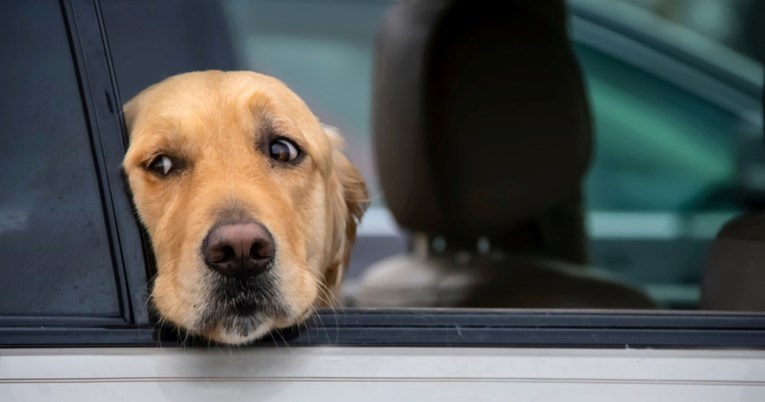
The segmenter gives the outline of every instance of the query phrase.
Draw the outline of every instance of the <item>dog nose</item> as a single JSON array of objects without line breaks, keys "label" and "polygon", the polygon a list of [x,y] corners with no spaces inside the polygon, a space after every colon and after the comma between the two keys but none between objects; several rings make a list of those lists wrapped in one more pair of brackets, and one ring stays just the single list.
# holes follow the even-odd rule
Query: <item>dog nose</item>
[{"label": "dog nose", "polygon": [[220,225],[209,232],[203,243],[202,252],[207,266],[225,276],[246,279],[265,272],[272,264],[274,256],[274,244],[272,236],[263,226],[257,223],[238,223]]}]

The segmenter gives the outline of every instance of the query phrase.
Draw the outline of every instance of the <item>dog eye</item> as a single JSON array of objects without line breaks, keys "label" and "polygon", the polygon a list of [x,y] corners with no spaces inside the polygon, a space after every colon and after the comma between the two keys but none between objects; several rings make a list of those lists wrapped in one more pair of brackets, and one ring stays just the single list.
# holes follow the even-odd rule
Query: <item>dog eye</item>
[{"label": "dog eye", "polygon": [[158,155],[150,162],[148,168],[156,173],[164,176],[170,173],[173,168],[173,162],[168,156],[164,155]]},{"label": "dog eye", "polygon": [[281,162],[289,162],[295,160],[299,156],[299,152],[297,148],[293,143],[288,140],[284,139],[277,139],[271,143],[270,148],[270,157],[274,160]]}]

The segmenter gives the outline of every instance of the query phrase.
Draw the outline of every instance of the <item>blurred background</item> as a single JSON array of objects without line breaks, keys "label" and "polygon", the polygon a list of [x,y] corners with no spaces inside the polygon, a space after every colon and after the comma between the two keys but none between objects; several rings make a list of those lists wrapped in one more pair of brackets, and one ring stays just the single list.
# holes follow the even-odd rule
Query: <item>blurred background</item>
[{"label": "blurred background", "polygon": [[[765,158],[762,151],[762,106],[765,0],[569,0],[569,36],[584,74],[595,126],[595,154],[585,182],[586,220],[592,264],[643,288],[666,307],[682,309],[698,307],[700,278],[709,245],[723,224],[740,212],[760,208],[765,200]],[[101,0],[123,102],[154,82],[179,72],[208,69],[248,69],[279,77],[303,98],[323,122],[339,127],[347,140],[350,159],[363,171],[374,201],[361,226],[347,282],[348,290],[371,263],[408,249],[410,243],[386,209],[377,178],[370,137],[370,107],[375,36],[385,14],[395,2],[380,0]]]}]

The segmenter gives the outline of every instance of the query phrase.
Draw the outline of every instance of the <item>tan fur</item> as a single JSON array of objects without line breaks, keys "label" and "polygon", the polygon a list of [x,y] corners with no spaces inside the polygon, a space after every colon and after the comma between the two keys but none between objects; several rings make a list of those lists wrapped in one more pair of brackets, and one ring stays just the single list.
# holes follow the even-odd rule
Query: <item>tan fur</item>
[{"label": "tan fur", "polygon": [[[252,72],[205,71],[174,76],[146,89],[126,104],[124,109],[130,135],[130,146],[123,162],[139,217],[150,235],[156,258],[158,271],[152,291],[152,300],[162,318],[195,333],[220,342],[235,343],[247,342],[275,328],[288,326],[306,318],[313,308],[334,303],[355,235],[356,226],[364,210],[367,194],[362,177],[342,153],[343,141],[332,129],[325,130],[301,99],[276,79]],[[218,218],[220,211],[234,208],[244,211],[268,228],[276,242],[275,273],[279,278],[277,292],[290,308],[286,317],[274,317],[247,337],[229,334],[222,328],[201,329],[195,327],[197,318],[211,295],[205,276],[207,270],[200,252],[201,243]],[[306,155],[298,166],[287,169],[276,167],[258,145],[262,139],[264,118],[300,146]],[[179,173],[170,177],[159,177],[147,170],[148,163],[159,153],[181,156],[188,163]]]}]

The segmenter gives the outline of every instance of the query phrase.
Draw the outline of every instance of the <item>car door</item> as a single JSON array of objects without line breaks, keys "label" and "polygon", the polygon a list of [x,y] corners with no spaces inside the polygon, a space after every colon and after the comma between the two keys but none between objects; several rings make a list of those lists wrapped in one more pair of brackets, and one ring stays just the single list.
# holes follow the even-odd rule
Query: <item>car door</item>
[{"label": "car door", "polygon": [[0,401],[161,400],[393,400],[509,400],[647,400],[765,400],[765,319],[761,314],[494,310],[346,310],[320,312],[303,326],[272,334],[254,345],[240,348],[194,342],[173,331],[162,332],[153,325],[146,298],[153,269],[150,252],[134,217],[119,169],[127,138],[120,118],[119,64],[112,66],[108,26],[99,2],[90,0],[10,1],[0,4],[2,54],[14,55],[0,66],[3,87],[0,126],[0,173],[3,185],[0,194],[0,272]]}]

